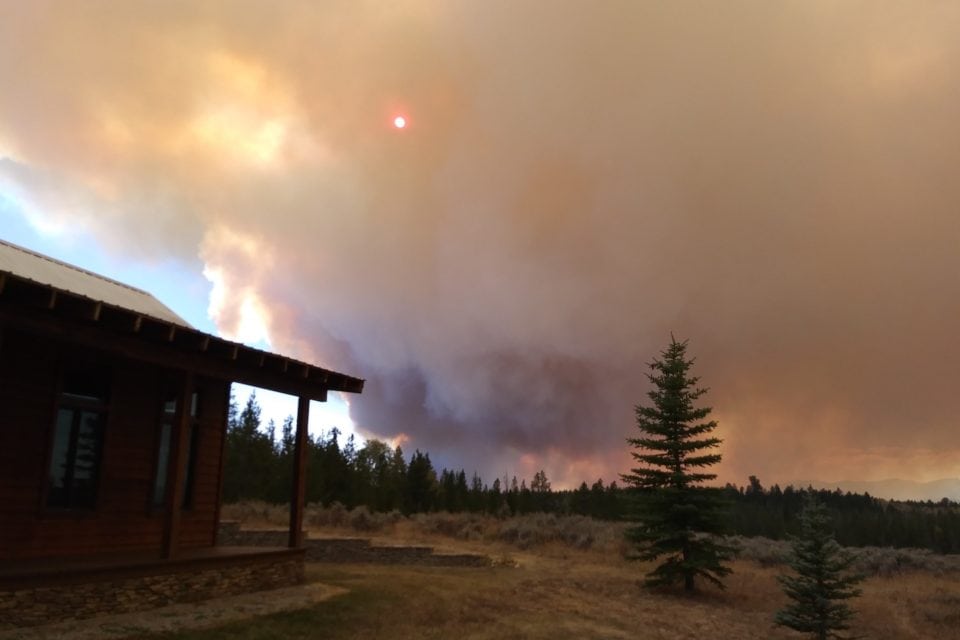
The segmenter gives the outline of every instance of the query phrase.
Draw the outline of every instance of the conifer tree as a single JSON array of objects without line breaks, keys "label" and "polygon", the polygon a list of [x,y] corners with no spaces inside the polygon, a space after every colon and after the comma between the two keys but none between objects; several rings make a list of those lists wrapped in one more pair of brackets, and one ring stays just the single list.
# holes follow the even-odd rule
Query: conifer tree
[{"label": "conifer tree", "polygon": [[801,528],[800,535],[794,539],[790,565],[796,575],[778,576],[786,594],[793,602],[776,614],[775,623],[806,633],[820,640],[848,637],[838,633],[847,630],[854,611],[843,601],[859,595],[860,591],[856,586],[864,577],[849,571],[854,558],[843,551],[834,538],[825,506],[811,493],[807,498],[800,518]]},{"label": "conifer tree", "polygon": [[272,477],[274,452],[273,443],[269,435],[260,430],[261,422],[261,408],[257,401],[255,392],[252,392],[244,407],[228,430],[226,445],[223,496],[225,501],[235,501],[239,499],[267,499]]},{"label": "conifer tree", "polygon": [[535,493],[545,493],[551,491],[551,484],[546,475],[544,470],[535,473],[535,474],[531,484],[531,490]]},{"label": "conifer tree", "polygon": [[721,578],[732,571],[722,563],[732,556],[733,550],[716,539],[721,530],[722,498],[719,491],[699,485],[717,476],[703,470],[721,461],[721,454],[710,451],[722,444],[720,439],[710,435],[717,426],[716,421],[705,421],[712,409],[708,407],[695,408],[694,404],[707,390],[697,386],[699,378],[689,374],[693,361],[686,358],[687,341],[677,342],[672,335],[670,345],[650,365],[651,372],[646,375],[655,387],[647,394],[653,404],[636,406],[636,420],[641,436],[626,440],[635,450],[630,453],[640,465],[621,477],[625,482],[640,490],[634,515],[639,524],[627,530],[627,539],[637,547],[637,559],[661,561],[646,577],[647,586],[673,585],[682,582],[686,590],[693,590],[695,577],[701,577],[723,589]]},{"label": "conifer tree", "polygon": [[436,473],[430,460],[429,454],[424,454],[416,450],[407,468],[407,507],[408,513],[425,513],[433,510],[435,497],[438,487]]}]

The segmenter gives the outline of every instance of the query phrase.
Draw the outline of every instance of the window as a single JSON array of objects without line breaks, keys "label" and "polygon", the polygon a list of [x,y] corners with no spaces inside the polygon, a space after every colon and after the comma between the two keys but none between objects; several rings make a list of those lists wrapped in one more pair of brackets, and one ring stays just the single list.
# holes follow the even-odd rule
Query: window
[{"label": "window", "polygon": [[[156,468],[152,497],[152,505],[157,508],[163,507],[167,493],[169,462],[175,421],[177,414],[177,394],[171,392],[163,402],[158,436]],[[190,419],[187,426],[189,432],[183,457],[185,468],[180,500],[181,508],[190,508],[192,504],[193,487],[195,474],[194,470],[200,428],[198,423],[199,395],[195,392],[191,395],[190,408]]]},{"label": "window", "polygon": [[64,372],[53,433],[48,481],[47,506],[62,508],[91,509],[95,506],[98,485],[109,389],[109,373],[103,369],[88,368],[84,369],[69,369]]}]

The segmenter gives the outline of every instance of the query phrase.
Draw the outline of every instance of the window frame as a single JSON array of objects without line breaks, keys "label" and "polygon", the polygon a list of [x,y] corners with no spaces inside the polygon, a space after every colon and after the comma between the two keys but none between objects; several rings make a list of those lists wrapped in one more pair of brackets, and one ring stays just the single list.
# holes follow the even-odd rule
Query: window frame
[{"label": "window frame", "polygon": [[[164,513],[171,488],[170,479],[170,453],[173,449],[177,423],[181,416],[179,409],[180,394],[175,384],[168,384],[165,391],[160,397],[159,418],[156,423],[153,449],[153,472],[147,497],[147,509],[149,514],[154,515]],[[179,507],[183,512],[193,510],[197,452],[201,437],[200,407],[202,400],[200,385],[194,385],[190,392],[190,403],[188,420],[185,426],[188,431],[185,450],[182,452],[184,469],[182,492],[178,499]],[[163,429],[169,425],[169,448],[167,456],[163,498],[159,505],[156,500],[157,481],[160,468],[160,448],[163,443]],[[165,406],[172,399],[174,403],[174,410],[172,414],[166,413]]]},{"label": "window frame", "polygon": [[[165,508],[170,478],[169,470],[170,454],[172,449],[174,432],[176,427],[178,396],[172,385],[168,385],[165,391],[159,394],[159,415],[155,427],[155,432],[152,450],[153,456],[153,470],[146,500],[148,514],[155,514],[163,512]],[[158,478],[161,469],[160,450],[163,443],[163,434],[165,425],[169,427],[167,442],[168,450],[164,466],[165,466],[164,489],[161,500],[157,502],[156,497]],[[172,397],[174,404],[174,410],[169,419],[166,410],[166,405]]]}]

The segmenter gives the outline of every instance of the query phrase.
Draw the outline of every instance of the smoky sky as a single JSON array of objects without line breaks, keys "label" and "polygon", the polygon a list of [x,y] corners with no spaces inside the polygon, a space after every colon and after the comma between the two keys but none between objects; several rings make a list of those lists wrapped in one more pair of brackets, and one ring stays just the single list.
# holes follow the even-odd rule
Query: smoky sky
[{"label": "smoky sky", "polygon": [[[106,250],[130,262],[201,261],[213,285],[212,313],[225,335],[268,337],[275,348],[368,379],[364,395],[352,399],[352,415],[364,432],[430,451],[441,463],[493,475],[529,476],[541,467],[559,484],[613,477],[629,465],[624,438],[633,434],[633,405],[646,399],[646,365],[674,335],[688,340],[724,441],[721,480],[902,477],[923,480],[960,473],[957,421],[960,373],[960,79],[960,6],[933,2],[363,2],[5,3],[0,9],[0,192],[19,203],[33,224],[51,234],[84,229]],[[389,125],[397,113],[409,118],[403,132]]]}]

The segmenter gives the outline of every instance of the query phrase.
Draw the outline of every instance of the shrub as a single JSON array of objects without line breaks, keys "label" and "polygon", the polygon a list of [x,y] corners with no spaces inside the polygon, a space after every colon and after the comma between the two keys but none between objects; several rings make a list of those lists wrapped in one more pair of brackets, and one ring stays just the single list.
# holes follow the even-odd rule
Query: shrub
[{"label": "shrub", "polygon": [[222,505],[221,520],[236,520],[248,525],[256,525],[287,526],[289,522],[289,506],[273,504],[262,501],[244,501],[242,502]]},{"label": "shrub", "polygon": [[886,577],[910,571],[924,571],[939,575],[950,573],[960,573],[960,556],[954,555],[941,555],[927,549],[897,549],[886,547],[865,547],[850,550],[855,559],[854,565],[857,570],[867,574]]},{"label": "shrub", "polygon": [[732,536],[727,539],[730,544],[738,549],[738,556],[755,562],[765,567],[784,565],[790,556],[790,542],[783,540],[775,540],[759,537]]},{"label": "shrub", "polygon": [[369,532],[378,531],[384,528],[386,524],[386,519],[383,514],[373,514],[368,510],[366,506],[361,505],[353,509],[349,514],[348,522],[350,527],[357,531]]},{"label": "shrub", "polygon": [[340,528],[344,526],[347,520],[348,511],[340,502],[333,502],[327,508],[318,503],[309,505],[307,509],[307,521],[311,526],[322,527]]},{"label": "shrub", "polygon": [[[853,569],[857,572],[873,576],[888,577],[911,571],[924,571],[939,575],[950,573],[960,573],[960,555],[941,555],[926,549],[897,549],[889,547],[861,547],[846,549],[855,558]],[[789,556],[790,546],[789,541],[779,541],[758,537],[747,538],[739,536],[734,536],[727,539],[732,543],[740,547],[739,557],[757,562],[763,566],[778,566],[784,564]]]}]

